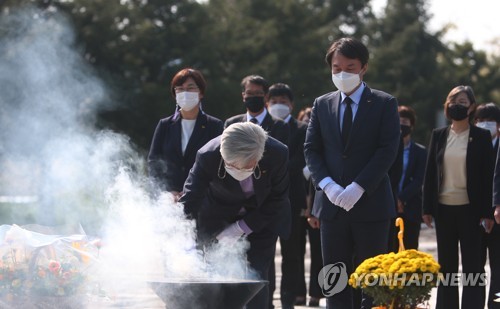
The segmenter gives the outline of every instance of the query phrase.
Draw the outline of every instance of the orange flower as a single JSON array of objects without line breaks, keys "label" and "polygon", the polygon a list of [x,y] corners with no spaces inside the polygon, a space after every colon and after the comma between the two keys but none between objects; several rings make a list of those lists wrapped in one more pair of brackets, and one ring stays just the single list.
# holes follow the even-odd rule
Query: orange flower
[{"label": "orange flower", "polygon": [[49,271],[52,271],[50,272],[55,273],[59,271],[61,267],[60,263],[56,261],[52,260],[49,263]]}]

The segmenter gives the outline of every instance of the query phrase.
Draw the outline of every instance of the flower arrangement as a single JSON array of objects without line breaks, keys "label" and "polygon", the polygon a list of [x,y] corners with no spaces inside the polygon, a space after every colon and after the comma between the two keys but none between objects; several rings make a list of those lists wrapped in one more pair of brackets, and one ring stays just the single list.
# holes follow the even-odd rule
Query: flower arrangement
[{"label": "flower arrangement", "polygon": [[48,297],[67,297],[83,293],[92,256],[96,246],[86,240],[85,235],[62,236],[58,235],[48,235],[26,230],[20,227],[2,225],[0,229],[0,296],[4,301],[9,302],[25,298]]},{"label": "flower arrangement", "polygon": [[406,250],[396,253],[382,254],[372,258],[367,259],[357,267],[354,273],[350,275],[349,284],[355,288],[362,288],[364,292],[373,298],[375,304],[385,306],[391,306],[391,308],[413,308],[429,299],[431,290],[436,284],[438,277],[440,266],[430,254],[415,250]]}]

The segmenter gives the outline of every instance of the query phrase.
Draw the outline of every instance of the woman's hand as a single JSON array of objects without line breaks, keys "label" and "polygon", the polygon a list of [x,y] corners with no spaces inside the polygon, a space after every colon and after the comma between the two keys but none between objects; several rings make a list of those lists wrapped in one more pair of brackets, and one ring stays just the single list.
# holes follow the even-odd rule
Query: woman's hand
[{"label": "woman's hand", "polygon": [[314,229],[319,229],[320,227],[320,223],[319,219],[313,216],[309,216],[307,220],[310,226]]},{"label": "woman's hand", "polygon": [[485,231],[485,232],[489,234],[493,228],[494,224],[494,221],[492,219],[488,218],[481,218],[480,221],[480,226],[481,224]]},{"label": "woman's hand", "polygon": [[432,221],[433,223],[433,219],[432,215],[426,214],[425,213],[422,217],[423,220],[427,227],[432,228],[433,228]]}]

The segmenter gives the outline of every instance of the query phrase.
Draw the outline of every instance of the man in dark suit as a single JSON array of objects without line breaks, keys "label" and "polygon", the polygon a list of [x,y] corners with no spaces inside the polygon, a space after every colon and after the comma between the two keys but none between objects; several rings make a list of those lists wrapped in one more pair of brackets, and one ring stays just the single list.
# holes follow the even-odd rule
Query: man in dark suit
[{"label": "man in dark suit", "polygon": [[401,178],[399,182],[397,205],[398,216],[404,218],[404,236],[403,240],[406,249],[418,249],[420,229],[422,220],[422,187],[425,169],[427,154],[425,147],[415,142],[411,139],[411,133],[415,127],[416,119],[416,113],[410,106],[399,106],[398,111],[399,111],[401,131],[404,146],[403,155],[403,169]]},{"label": "man in dark suit", "polygon": [[[282,83],[278,83],[270,86],[266,102],[268,111],[274,118],[280,119],[287,123],[290,131],[289,146],[289,165],[290,187],[289,195],[292,212],[291,236],[287,239],[280,238],[282,261],[282,274],[280,290],[281,301],[283,309],[289,309],[294,307],[294,304],[300,277],[300,245],[299,231],[301,214],[306,208],[306,183],[302,173],[305,164],[303,144],[304,144],[307,126],[308,125],[290,116],[293,109],[293,94],[291,88],[287,85]],[[274,263],[270,273],[270,292],[274,291],[275,272]]]},{"label": "man in dark suit", "polygon": [[[225,129],[222,135],[210,141],[199,151],[194,165],[184,186],[184,194],[178,202],[184,204],[186,214],[197,219],[199,242],[209,242],[216,238],[220,243],[230,245],[245,236],[251,245],[246,256],[251,267],[256,270],[262,279],[267,280],[270,265],[274,259],[277,237],[288,237],[290,233],[290,203],[288,197],[289,182],[288,171],[288,148],[272,137],[268,137],[266,133],[260,126],[246,122],[234,124]],[[265,286],[246,307],[258,309],[267,308],[269,300],[269,289]]]},{"label": "man in dark suit", "polygon": [[[320,219],[320,225],[323,259],[325,265],[341,262],[345,264],[347,274],[352,273],[356,265],[367,258],[387,252],[390,219],[395,216],[394,199],[389,178],[387,173],[396,157],[399,144],[400,129],[396,98],[386,93],[369,88],[362,80],[367,68],[369,54],[365,45],[356,39],[342,38],[332,44],[327,53],[326,60],[332,71],[332,80],[339,91],[331,92],[315,99],[304,147],[306,160],[316,187],[320,190],[316,194],[313,209],[313,215]],[[352,289],[347,287],[335,295],[327,294],[327,308],[353,308]],[[371,308],[372,299],[363,294],[362,304],[363,308]],[[327,288],[328,278],[325,278],[324,288]]]},{"label": "man in dark suit", "polygon": [[[500,303],[493,302],[497,297],[494,295],[500,291],[500,224],[493,224],[490,233],[484,232],[482,241],[481,260],[482,266],[486,265],[487,257],[489,254],[489,263],[491,272],[491,276],[489,282],[490,285],[488,298],[486,300],[486,287],[484,287],[482,291],[484,300],[485,298],[489,309],[496,308],[500,308]],[[494,103],[479,104],[474,115],[474,122],[476,126],[488,130],[491,134],[493,155],[496,156],[498,151],[499,140],[500,116],[500,108]],[[495,212],[493,208],[491,212]]]},{"label": "man in dark suit", "polygon": [[243,102],[246,108],[247,112],[244,114],[237,115],[227,119],[224,125],[225,128],[234,123],[250,121],[261,126],[272,137],[280,141],[288,146],[289,130],[286,124],[280,119],[272,117],[267,111],[265,107],[265,98],[269,89],[269,84],[263,77],[256,75],[248,75],[241,82]]}]

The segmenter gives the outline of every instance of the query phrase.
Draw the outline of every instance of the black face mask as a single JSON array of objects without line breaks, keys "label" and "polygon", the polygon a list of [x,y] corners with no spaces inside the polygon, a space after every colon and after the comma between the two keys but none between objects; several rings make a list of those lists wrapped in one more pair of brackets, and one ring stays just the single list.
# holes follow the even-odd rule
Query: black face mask
[{"label": "black face mask", "polygon": [[245,101],[244,102],[246,107],[249,111],[254,113],[258,112],[262,110],[264,106],[264,97],[256,96],[252,96],[254,97],[247,97]]},{"label": "black face mask", "polygon": [[401,134],[403,138],[407,136],[411,133],[411,126],[405,125],[400,125],[401,129]]},{"label": "black face mask", "polygon": [[468,109],[470,108],[460,104],[454,104],[448,107],[448,113],[450,118],[454,120],[459,121],[464,119],[468,117]]}]

